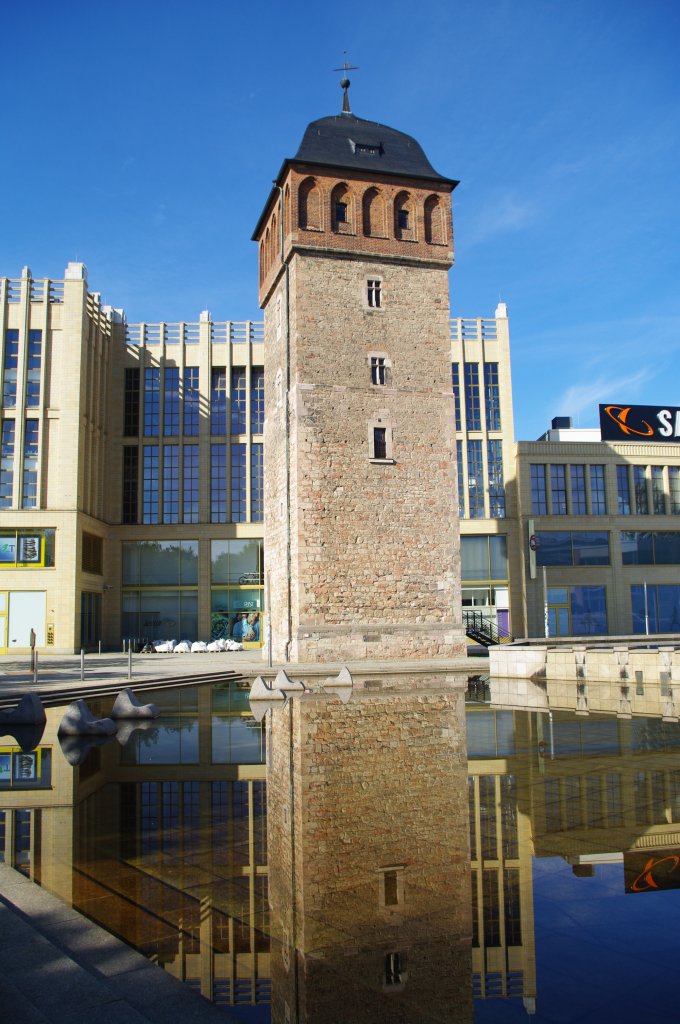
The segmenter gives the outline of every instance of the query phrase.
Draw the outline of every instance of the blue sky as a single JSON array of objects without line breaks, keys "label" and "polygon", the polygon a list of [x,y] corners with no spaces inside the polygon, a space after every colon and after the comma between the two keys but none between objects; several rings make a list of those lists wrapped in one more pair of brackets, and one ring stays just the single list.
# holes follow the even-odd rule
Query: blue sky
[{"label": "blue sky", "polygon": [[61,277],[69,259],[87,263],[91,290],[102,291],[103,301],[124,308],[130,321],[193,321],[204,307],[217,319],[258,319],[255,246],[249,239],[282,158],[294,155],[308,121],[340,110],[339,75],[331,73],[350,51],[353,113],[414,134],[439,172],[462,181],[454,195],[455,265],[451,273],[452,315],[491,317],[500,298],[509,306],[517,438],[535,439],[556,415],[573,415],[576,426],[596,425],[598,402],[680,405],[680,119],[680,0],[432,0],[426,5],[387,1],[378,8],[351,0],[338,5],[220,2],[39,0],[3,9],[2,93],[4,100],[0,274],[16,278],[27,263],[35,276]]}]

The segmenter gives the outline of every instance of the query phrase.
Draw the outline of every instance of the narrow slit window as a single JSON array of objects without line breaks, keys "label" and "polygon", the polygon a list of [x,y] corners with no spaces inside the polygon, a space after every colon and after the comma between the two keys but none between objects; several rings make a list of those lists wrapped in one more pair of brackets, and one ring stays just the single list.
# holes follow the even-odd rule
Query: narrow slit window
[{"label": "narrow slit window", "polygon": [[368,306],[371,308],[381,308],[381,281],[378,279],[368,279],[367,284],[367,296]]},{"label": "narrow slit window", "polygon": [[389,870],[384,872],[384,898],[385,906],[395,906],[399,904],[398,891],[397,870]]},{"label": "narrow slit window", "polygon": [[386,428],[382,427],[373,428],[374,455],[372,456],[376,459],[387,459],[387,453]]},{"label": "narrow slit window", "polygon": [[386,385],[386,361],[385,357],[371,357],[371,381],[373,385]]},{"label": "narrow slit window", "polygon": [[407,979],[406,968],[406,954],[400,952],[386,953],[385,960],[385,971],[384,982],[386,986],[392,986],[403,985]]},{"label": "narrow slit window", "polygon": [[335,217],[336,223],[347,223],[347,204],[344,202],[336,202],[335,207]]}]

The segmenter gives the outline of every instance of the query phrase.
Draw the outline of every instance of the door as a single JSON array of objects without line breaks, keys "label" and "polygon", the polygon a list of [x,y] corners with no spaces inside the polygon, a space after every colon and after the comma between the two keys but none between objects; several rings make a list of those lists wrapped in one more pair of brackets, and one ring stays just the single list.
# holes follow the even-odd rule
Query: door
[{"label": "door", "polygon": [[30,648],[30,630],[35,630],[37,647],[45,647],[46,599],[46,592],[9,592],[8,639],[8,648]]},{"label": "door", "polygon": [[557,636],[571,636],[571,629],[569,599],[569,593],[568,588],[548,588],[547,594],[548,616],[548,635],[552,637]]}]

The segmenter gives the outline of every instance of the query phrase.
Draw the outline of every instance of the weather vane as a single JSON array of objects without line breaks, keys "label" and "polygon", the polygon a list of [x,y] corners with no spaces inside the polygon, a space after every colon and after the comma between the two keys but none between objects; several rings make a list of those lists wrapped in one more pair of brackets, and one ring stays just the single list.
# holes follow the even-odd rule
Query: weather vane
[{"label": "weather vane", "polygon": [[348,92],[350,84],[350,80],[347,76],[347,72],[351,70],[359,70],[358,66],[350,65],[347,60],[348,51],[344,51],[345,60],[342,66],[333,70],[336,72],[344,72],[343,77],[340,82],[343,92],[343,98],[342,113],[351,113],[349,102]]}]

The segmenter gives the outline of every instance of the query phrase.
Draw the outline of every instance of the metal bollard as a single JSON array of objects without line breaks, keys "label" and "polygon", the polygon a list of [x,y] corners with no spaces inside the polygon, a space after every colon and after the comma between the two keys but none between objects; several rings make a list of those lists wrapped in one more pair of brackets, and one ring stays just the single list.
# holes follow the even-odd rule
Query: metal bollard
[{"label": "metal bollard", "polygon": [[131,644],[129,641],[128,646],[128,681],[132,680],[132,651]]},{"label": "metal bollard", "polygon": [[33,653],[33,679],[34,685],[37,685],[38,679],[38,651],[36,648]]},{"label": "metal bollard", "polygon": [[81,648],[80,657],[80,676],[81,682],[84,681],[85,675],[85,654],[84,649]]}]

